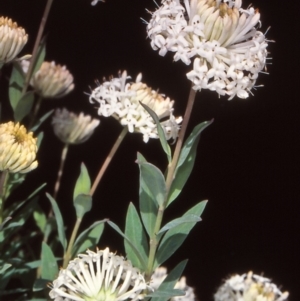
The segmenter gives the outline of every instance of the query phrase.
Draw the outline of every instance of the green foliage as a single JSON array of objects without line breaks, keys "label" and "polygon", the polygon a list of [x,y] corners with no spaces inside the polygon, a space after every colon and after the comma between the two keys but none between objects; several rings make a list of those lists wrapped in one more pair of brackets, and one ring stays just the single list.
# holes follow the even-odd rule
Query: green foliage
[{"label": "green foliage", "polygon": [[19,100],[15,108],[14,109],[14,118],[16,122],[19,122],[26,116],[31,112],[33,106],[34,100],[34,92],[32,91],[28,91],[30,92],[26,92]]},{"label": "green foliage", "polygon": [[46,120],[51,116],[54,111],[55,110],[50,110],[50,111],[46,113],[41,117],[38,120],[35,124],[30,130],[34,132],[37,131],[37,130],[45,120]]},{"label": "green foliage", "polygon": [[[184,241],[189,233],[196,223],[191,221],[189,222],[181,223],[169,229],[163,237],[158,248],[155,263],[155,267],[162,265],[181,245]],[[206,201],[202,201],[190,209],[181,217],[182,219],[189,218],[188,216],[196,216],[200,217],[206,205]]]},{"label": "green foliage", "polygon": [[121,230],[116,224],[110,221],[106,222],[118,233],[125,239],[130,246],[132,250],[138,258],[138,259],[141,264],[141,266],[145,267],[146,266],[146,262],[144,261],[142,253],[139,250],[135,245]]},{"label": "green foliage", "polygon": [[73,203],[76,211],[76,214],[77,218],[82,219],[85,214],[86,213],[90,211],[92,207],[92,197],[89,195],[82,194],[78,194],[75,199]]},{"label": "green foliage", "polygon": [[33,216],[36,224],[41,231],[43,234],[46,228],[47,222],[47,218],[45,214],[39,205],[37,205],[35,211],[33,212]]},{"label": "green foliage", "polygon": [[76,182],[76,183],[73,194],[73,200],[75,200],[78,195],[83,194],[89,194],[90,189],[91,187],[91,183],[90,178],[86,167],[83,162],[81,165],[81,169],[80,174]]},{"label": "green foliage", "polygon": [[15,112],[17,106],[22,96],[22,90],[24,85],[25,77],[25,76],[21,67],[19,63],[18,62],[14,62],[12,72],[10,77],[9,86],[9,98],[11,106],[14,112]]},{"label": "green foliage", "polygon": [[90,248],[95,247],[98,243],[103,232],[104,228],[104,224],[107,220],[101,220],[103,221],[98,221],[94,223],[87,229],[82,232],[77,238],[74,244],[72,251],[72,257]]},{"label": "green foliage", "polygon": [[[146,266],[143,265],[144,262],[147,262],[147,258],[149,250],[146,234],[137,211],[134,205],[130,202],[128,209],[126,217],[125,236],[131,241],[130,245],[125,238],[124,242],[127,258],[131,261],[134,266],[138,268],[142,271],[146,271]],[[143,261],[142,263],[135,254],[135,252],[131,246],[133,244],[139,252],[143,258]]]},{"label": "green foliage", "polygon": [[202,131],[212,123],[212,121],[208,122],[203,122],[198,125],[194,128],[192,132],[186,140],[181,151],[175,173],[175,177],[172,183],[171,189],[169,194],[168,205],[174,201],[181,191],[190,175],[193,168],[196,156],[197,148],[200,139],[200,135]]},{"label": "green foliage", "polygon": [[172,159],[170,146],[169,145],[166,139],[166,137],[163,129],[159,121],[157,114],[146,105],[141,102],[140,103],[147,112],[148,112],[155,122],[157,126],[158,135],[163,149],[167,156],[169,164],[170,163]]},{"label": "green foliage", "polygon": [[[151,192],[152,186],[149,187],[149,182],[151,179],[151,174],[149,175],[147,168],[142,168],[143,165],[148,163],[142,155],[138,153],[137,158],[140,168],[140,177],[139,198],[140,212],[143,223],[147,232],[150,237],[154,234],[154,230],[157,212],[158,210],[158,202],[155,200],[156,196],[154,196],[152,190]],[[161,172],[153,168],[153,172],[159,175],[160,180],[161,178]],[[165,190],[164,185],[161,180],[161,186],[162,190]],[[158,189],[155,193],[159,193]],[[161,195],[156,195],[159,197]],[[151,167],[150,170],[151,172]],[[164,183],[164,178],[163,181]],[[161,192],[164,193],[166,192]]]},{"label": "green foliage", "polygon": [[41,275],[42,279],[52,280],[56,279],[55,278],[58,274],[58,268],[57,264],[56,259],[50,247],[44,242],[42,242],[41,264]]},{"label": "green foliage", "polygon": [[65,235],[65,231],[63,219],[59,208],[56,201],[53,198],[50,194],[46,193],[47,198],[48,198],[51,203],[53,212],[54,212],[55,217],[57,226],[59,240],[62,246],[64,251],[66,251],[67,243],[67,241]]},{"label": "green foliage", "polygon": [[171,297],[176,296],[180,296],[184,295],[184,292],[180,290],[175,290],[174,287],[176,283],[179,279],[187,263],[187,260],[183,260],[185,261],[180,262],[168,275],[159,287],[155,292],[148,295],[148,296],[152,296],[152,297],[151,301],[166,301],[170,299]]}]

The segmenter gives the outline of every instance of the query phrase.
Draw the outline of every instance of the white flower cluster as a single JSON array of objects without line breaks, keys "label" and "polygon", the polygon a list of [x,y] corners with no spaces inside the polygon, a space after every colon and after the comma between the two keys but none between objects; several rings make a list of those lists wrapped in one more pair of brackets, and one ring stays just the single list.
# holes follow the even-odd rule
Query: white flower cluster
[{"label": "white flower cluster", "polygon": [[256,81],[258,74],[265,68],[268,44],[264,34],[256,29],[260,24],[260,13],[252,7],[245,9],[241,8],[242,0],[184,0],[184,7],[179,0],[162,0],[162,6],[152,13],[152,17],[147,26],[148,36],[151,40],[151,45],[154,50],[159,50],[159,54],[163,56],[169,51],[175,52],[174,61],[182,60],[188,66],[191,62],[191,58],[194,58],[192,71],[187,74],[188,79],[193,82],[195,90],[208,89],[216,92],[220,95],[228,95],[230,100],[234,97],[247,98]]},{"label": "white flower cluster", "polygon": [[152,118],[146,110],[142,107],[140,103],[145,104],[157,114],[167,139],[176,139],[180,128],[179,125],[182,121],[181,117],[174,117],[173,112],[173,106],[174,102],[153,90],[141,81],[142,76],[139,74],[135,83],[125,82],[130,79],[125,70],[120,77],[110,79],[110,81],[106,81],[93,90],[89,98],[90,102],[93,103],[97,102],[99,104],[98,113],[101,116],[107,117],[112,116],[120,122],[124,126],[128,127],[129,132],[137,132],[142,133],[144,142],[148,142],[150,138],[158,138],[157,126]]},{"label": "white flower cluster", "polygon": [[[195,301],[196,297],[194,293],[194,289],[186,284],[186,277],[182,276],[180,279],[176,284],[174,288],[177,289],[182,290],[186,293],[185,294],[184,296],[176,296],[171,298],[170,301]],[[154,291],[158,289],[161,284],[167,276],[167,269],[164,267],[160,267],[156,268],[151,278],[150,285],[150,289],[151,287]]]},{"label": "white flower cluster", "polygon": [[254,274],[251,271],[246,274],[240,275],[235,275],[225,281],[223,285],[219,288],[217,292],[214,296],[214,301],[280,301],[287,300],[288,296],[288,292],[282,293],[278,287],[267,278]]},{"label": "white flower cluster", "polygon": [[51,285],[50,297],[56,301],[69,301],[104,300],[116,301],[129,300],[134,301],[139,299],[143,290],[146,289],[146,285],[145,280],[136,268],[133,267],[130,261],[126,261],[123,257],[112,254],[107,247],[106,249],[93,252],[88,250],[86,254],[79,254],[77,258],[69,262],[68,267],[60,270],[58,277]]}]

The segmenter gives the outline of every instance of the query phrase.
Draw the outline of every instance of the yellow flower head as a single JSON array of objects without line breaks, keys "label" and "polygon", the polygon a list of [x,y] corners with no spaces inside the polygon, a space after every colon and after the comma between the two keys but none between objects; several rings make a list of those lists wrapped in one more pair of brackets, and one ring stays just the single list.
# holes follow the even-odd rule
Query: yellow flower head
[{"label": "yellow flower head", "polygon": [[17,23],[6,17],[0,17],[0,63],[6,63],[12,61],[19,53],[27,42],[28,36],[25,31],[22,27],[18,27]]},{"label": "yellow flower head", "polygon": [[37,147],[36,143],[38,138],[34,138],[32,132],[28,133],[25,127],[19,123],[15,124],[11,122],[0,124],[0,171],[7,171],[13,173],[19,172],[22,173],[26,173],[36,168],[38,164],[36,160]]}]

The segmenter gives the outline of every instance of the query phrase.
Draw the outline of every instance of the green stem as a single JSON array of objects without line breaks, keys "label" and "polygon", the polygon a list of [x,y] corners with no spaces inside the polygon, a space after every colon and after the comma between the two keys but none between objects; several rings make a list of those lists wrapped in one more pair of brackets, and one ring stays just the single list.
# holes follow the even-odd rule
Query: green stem
[{"label": "green stem", "polygon": [[77,234],[82,220],[81,218],[77,218],[76,222],[74,226],[70,240],[68,246],[66,253],[64,255],[63,266],[64,270],[67,266],[71,258],[72,254],[72,250]]},{"label": "green stem", "polygon": [[187,105],[181,128],[176,145],[174,153],[172,160],[168,166],[166,181],[166,196],[163,205],[159,206],[155,224],[154,231],[149,243],[150,247],[146,275],[146,280],[150,280],[152,274],[156,251],[158,246],[159,240],[158,242],[156,233],[158,233],[161,227],[162,222],[165,209],[168,203],[169,194],[173,180],[174,180],[175,176],[176,167],[178,162],[184,139],[188,124],[191,114],[196,94],[196,91],[191,87],[190,91]]},{"label": "green stem", "polygon": [[27,74],[26,75],[25,82],[23,87],[22,94],[24,95],[28,87],[33,71],[35,64],[37,58],[38,50],[45,26],[47,20],[53,1],[54,0],[48,0],[43,14],[39,28],[39,29],[35,42],[30,63]]},{"label": "green stem", "polygon": [[106,170],[112,159],[118,149],[120,145],[124,139],[128,131],[128,128],[126,127],[125,126],[115,142],[112,148],[104,162],[100,169],[98,174],[90,190],[90,194],[92,197],[94,193]]},{"label": "green stem", "polygon": [[8,177],[8,172],[6,171],[2,171],[0,174],[0,225],[2,224],[3,220],[4,204],[5,202],[6,186],[7,181]]}]

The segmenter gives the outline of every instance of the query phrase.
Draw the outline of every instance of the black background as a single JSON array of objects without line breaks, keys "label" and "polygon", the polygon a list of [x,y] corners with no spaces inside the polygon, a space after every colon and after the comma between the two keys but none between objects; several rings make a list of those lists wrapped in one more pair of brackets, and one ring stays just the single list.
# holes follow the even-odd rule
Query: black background
[{"label": "black background", "polygon": [[[188,279],[188,284],[195,287],[199,300],[210,300],[221,279],[232,273],[243,273],[251,270],[271,278],[285,290],[290,291],[290,301],[300,300],[299,285],[300,252],[299,225],[299,133],[297,129],[299,114],[299,38],[296,33],[299,16],[299,5],[297,1],[256,1],[251,3],[261,11],[262,32],[272,26],[266,37],[277,42],[269,44],[273,64],[268,66],[269,75],[260,74],[257,84],[265,84],[246,100],[236,98],[229,102],[224,98],[219,99],[216,93],[208,91],[198,92],[189,130],[201,121],[214,119],[213,124],[203,132],[194,170],[180,197],[166,212],[166,221],[178,216],[200,200],[209,199],[202,222],[195,227],[181,248],[166,264],[170,270],[179,261],[189,257],[189,263],[184,273]],[[65,64],[74,76],[76,89],[64,99],[43,100],[41,114],[55,107],[65,107],[77,113],[83,111],[97,117],[96,112],[88,102],[88,98],[83,92],[89,92],[89,86],[95,87],[94,81],[126,69],[133,78],[141,71],[145,83],[176,100],[175,115],[183,115],[190,86],[185,74],[192,68],[180,62],[174,63],[171,55],[161,57],[151,49],[141,17],[147,20],[151,17],[144,9],[155,10],[155,4],[150,0],[108,0],[92,8],[89,0],[55,0],[44,32],[48,35],[46,59]],[[141,152],[149,161],[163,169],[167,164],[157,140],[144,144],[141,135],[132,134],[127,136],[95,194],[93,209],[84,219],[83,228],[89,226],[93,221],[108,217],[123,228],[125,215],[129,201],[138,204],[138,166],[134,163],[137,151]],[[80,162],[85,162],[93,180],[121,129],[117,121],[103,118],[100,125],[90,140],[84,144],[70,147],[58,200],[70,233],[76,215],[72,206],[72,190],[79,172]],[[62,144],[54,135],[49,121],[43,127],[46,137],[38,153],[39,168],[29,174],[21,194],[30,193],[39,183],[48,182],[47,191],[52,192],[58,166]],[[46,1],[36,0],[0,0],[0,14],[12,18],[29,33],[29,41],[21,54],[31,53]],[[107,227],[99,245],[100,249],[108,246],[114,251],[124,254],[121,237]],[[1,99],[4,109],[3,122],[11,119],[11,112],[7,104],[6,76],[1,77]],[[50,206],[44,197],[40,204],[47,210]],[[244,1],[243,8],[247,7],[251,1]],[[10,71],[6,66],[4,73]]]}]

